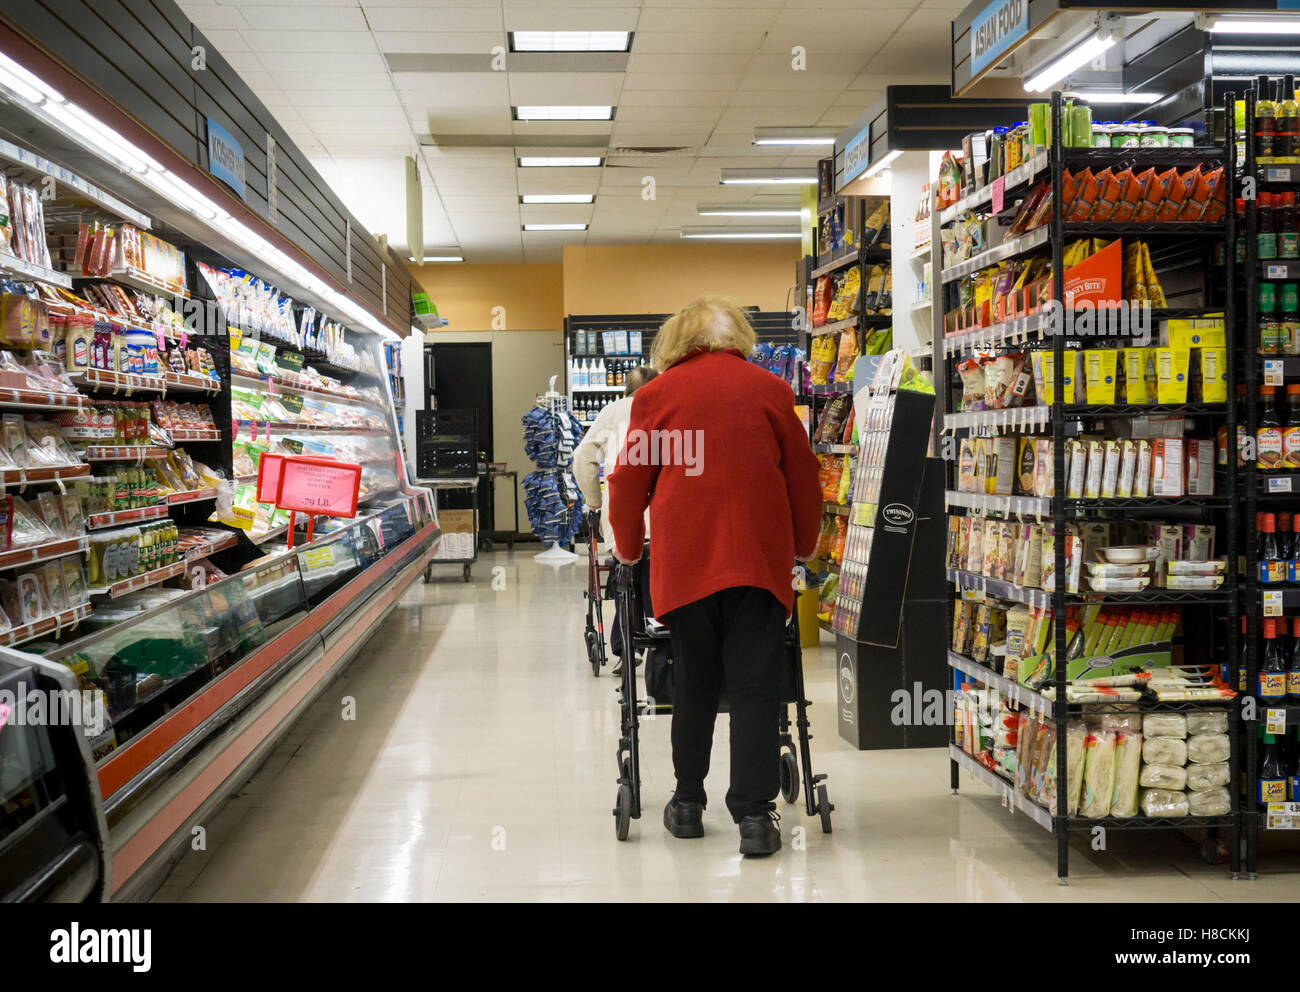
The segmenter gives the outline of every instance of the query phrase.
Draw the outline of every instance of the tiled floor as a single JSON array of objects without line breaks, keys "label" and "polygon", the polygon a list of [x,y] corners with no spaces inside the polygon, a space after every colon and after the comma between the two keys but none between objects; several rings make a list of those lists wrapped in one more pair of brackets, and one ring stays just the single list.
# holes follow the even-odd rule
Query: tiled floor
[{"label": "tiled floor", "polygon": [[[592,678],[582,644],[584,563],[544,567],[519,550],[479,559],[472,584],[460,582],[459,567],[440,567],[432,585],[416,584],[346,672],[302,718],[246,787],[207,826],[208,851],[187,853],[155,897],[160,900],[206,901],[613,900],[1292,900],[1300,877],[1300,858],[1289,854],[1254,881],[1232,881],[1225,868],[1203,865],[1193,842],[1178,833],[1111,834],[1107,852],[1093,852],[1082,839],[1072,848],[1072,885],[1057,886],[1054,839],[1021,816],[1012,819],[990,792],[967,780],[959,798],[949,792],[947,759],[941,751],[860,753],[838,738],[834,725],[832,652],[826,648],[804,652],[814,725],[814,766],[829,775],[835,830],[827,836],[800,805],[783,808],[784,850],[770,859],[741,859],[721,798],[726,788],[726,721],[720,717],[704,839],[676,841],[663,831],[659,815],[672,785],[667,717],[643,726],[644,815],[625,844],[615,841],[612,816],[618,715],[611,677]],[[342,719],[344,696],[356,698],[356,720]]]}]

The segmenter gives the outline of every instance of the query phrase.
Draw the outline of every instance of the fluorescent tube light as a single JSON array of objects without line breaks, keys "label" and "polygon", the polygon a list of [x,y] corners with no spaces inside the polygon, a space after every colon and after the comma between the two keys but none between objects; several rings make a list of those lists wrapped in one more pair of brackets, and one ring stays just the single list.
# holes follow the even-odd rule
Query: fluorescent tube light
[{"label": "fluorescent tube light", "polygon": [[797,206],[772,206],[739,204],[735,205],[697,205],[698,216],[739,217],[782,217],[797,218],[801,216],[801,208]]},{"label": "fluorescent tube light", "polygon": [[902,154],[902,150],[893,150],[871,165],[863,172],[859,178],[865,179],[875,175],[883,170]]},{"label": "fluorescent tube light", "polygon": [[110,158],[126,170],[143,174],[151,169],[162,169],[161,165],[124,137],[98,120],[75,104],[46,102],[39,107],[49,116],[53,117],[70,137],[87,147]]},{"label": "fluorescent tube light", "polygon": [[584,223],[538,223],[536,224],[523,224],[522,229],[527,232],[560,231],[583,231],[588,228],[588,224]]},{"label": "fluorescent tube light", "polygon": [[1267,19],[1259,20],[1246,20],[1220,19],[1210,24],[1209,31],[1217,33],[1265,34],[1300,34],[1300,20]]},{"label": "fluorescent tube light", "polygon": [[146,178],[148,182],[165,195],[208,220],[214,220],[224,212],[215,203],[166,170],[161,172],[151,171]]},{"label": "fluorescent tube light", "polygon": [[513,107],[514,119],[521,121],[560,121],[564,122],[587,121],[607,121],[613,118],[614,107],[609,105],[524,105]]},{"label": "fluorescent tube light", "polygon": [[519,156],[518,161],[519,167],[526,168],[556,167],[561,168],[600,167],[603,163],[603,157],[599,156]]},{"label": "fluorescent tube light", "polygon": [[1151,104],[1161,99],[1163,94],[1151,92],[1139,92],[1125,93],[1098,91],[1071,91],[1065,95],[1093,104]]},{"label": "fluorescent tube light", "polygon": [[818,181],[817,170],[786,168],[766,169],[744,168],[723,168],[720,173],[720,183],[727,185],[761,185],[772,184],[815,185]]},{"label": "fluorescent tube light", "polygon": [[8,87],[29,103],[38,104],[45,100],[55,103],[61,103],[65,100],[60,92],[51,87],[19,63],[0,53],[0,83]]},{"label": "fluorescent tube light", "polygon": [[780,230],[764,228],[720,227],[697,226],[680,228],[680,237],[684,239],[752,240],[796,239],[801,237],[801,231]]},{"label": "fluorescent tube light", "polygon": [[1094,35],[1049,65],[1027,81],[1024,85],[1026,92],[1042,92],[1076,70],[1089,63],[1108,50],[1115,44],[1116,39],[1113,35],[1104,37],[1098,33]]},{"label": "fluorescent tube light", "polygon": [[834,129],[810,127],[759,127],[754,129],[752,145],[823,146],[833,146],[839,133]]},{"label": "fluorescent tube light", "polygon": [[590,204],[594,202],[594,194],[525,194],[520,197],[521,204]]},{"label": "fluorescent tube light", "polygon": [[568,31],[509,31],[509,50],[513,52],[562,52],[567,53],[590,52],[630,52],[631,33],[627,31],[606,31],[572,30]]},{"label": "fluorescent tube light", "polygon": [[[423,260],[423,263],[457,263],[465,261],[463,256],[457,255],[433,255],[435,256],[426,255]],[[409,261],[416,262],[415,256],[409,256]]]}]

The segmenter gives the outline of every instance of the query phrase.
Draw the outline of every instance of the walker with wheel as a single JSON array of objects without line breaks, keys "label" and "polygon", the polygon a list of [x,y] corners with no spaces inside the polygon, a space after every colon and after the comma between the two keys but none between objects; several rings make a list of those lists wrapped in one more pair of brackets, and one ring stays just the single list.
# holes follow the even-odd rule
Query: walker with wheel
[{"label": "walker with wheel", "polygon": [[[829,799],[825,774],[813,774],[810,743],[812,739],[806,708],[812,704],[805,696],[801,647],[796,608],[785,628],[786,653],[789,664],[783,683],[783,701],[779,729],[780,793],[787,803],[795,804],[802,788],[807,815],[819,817],[823,833],[832,833],[831,814],[835,808]],[[625,664],[618,692],[620,696],[620,736],[616,758],[619,774],[614,816],[618,841],[627,840],[631,820],[640,818],[642,810],[639,768],[639,717],[649,708],[638,702],[635,664]],[[633,567],[619,563],[613,566],[613,582],[619,602],[618,615],[624,644],[629,646],[628,657],[635,657],[636,648],[670,650],[671,642],[667,629],[648,619],[642,631],[634,632],[632,599],[635,580]],[[799,743],[797,751],[790,730],[789,704],[793,701],[796,712],[794,724],[798,731]],[[651,704],[656,714],[671,712],[671,705],[654,700]],[[725,700],[718,711],[725,712]]]},{"label": "walker with wheel", "polygon": [[609,566],[601,565],[599,559],[600,511],[594,510],[588,512],[586,521],[588,530],[588,586],[584,594],[587,601],[587,615],[584,636],[588,659],[593,675],[598,677],[606,663],[606,654],[602,604],[604,586],[601,578],[610,572]]}]

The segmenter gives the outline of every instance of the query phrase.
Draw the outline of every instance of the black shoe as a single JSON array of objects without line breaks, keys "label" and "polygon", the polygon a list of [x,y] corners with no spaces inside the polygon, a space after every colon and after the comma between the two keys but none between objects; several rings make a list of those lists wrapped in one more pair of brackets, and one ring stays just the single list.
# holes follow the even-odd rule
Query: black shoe
[{"label": "black shoe", "polygon": [[624,675],[624,664],[621,658],[617,663],[616,663],[611,672],[613,677],[620,678]]},{"label": "black shoe", "polygon": [[739,824],[740,842],[739,850],[742,855],[751,856],[764,856],[776,853],[781,847],[781,834],[778,824],[781,816],[774,810],[748,815],[742,818]]},{"label": "black shoe", "polygon": [[681,801],[674,798],[664,807],[664,824],[669,833],[678,839],[698,838],[703,836],[702,816],[703,806],[699,802]]}]

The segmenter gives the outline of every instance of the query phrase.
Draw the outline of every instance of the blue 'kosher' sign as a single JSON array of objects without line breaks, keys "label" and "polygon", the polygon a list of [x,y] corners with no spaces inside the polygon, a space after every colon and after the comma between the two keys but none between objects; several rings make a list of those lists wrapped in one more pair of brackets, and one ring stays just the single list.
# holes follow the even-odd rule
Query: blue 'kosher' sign
[{"label": "blue 'kosher' sign", "polygon": [[971,55],[971,76],[976,75],[1006,52],[1014,42],[1028,34],[1029,0],[995,0],[973,20],[970,27]]},{"label": "blue 'kosher' sign", "polygon": [[244,152],[240,143],[233,135],[210,117],[207,120],[208,156],[208,167],[211,174],[234,190],[242,199],[246,199]]}]

